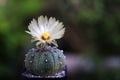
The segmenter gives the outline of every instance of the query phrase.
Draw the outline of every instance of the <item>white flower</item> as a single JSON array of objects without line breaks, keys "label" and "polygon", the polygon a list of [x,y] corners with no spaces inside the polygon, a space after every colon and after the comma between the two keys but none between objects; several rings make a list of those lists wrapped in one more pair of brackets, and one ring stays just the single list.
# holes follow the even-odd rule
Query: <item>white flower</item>
[{"label": "white flower", "polygon": [[63,37],[65,30],[66,29],[62,26],[64,26],[62,22],[60,22],[54,18],[50,17],[49,19],[45,16],[46,17],[41,16],[38,18],[38,22],[34,19],[32,20],[28,27],[29,31],[25,31],[29,34],[32,35],[33,40],[31,41],[36,41],[37,43],[36,44],[37,46],[43,43],[45,44],[46,43],[52,44],[51,43],[57,46],[57,44],[55,40],[56,39],[61,39],[59,38]]}]

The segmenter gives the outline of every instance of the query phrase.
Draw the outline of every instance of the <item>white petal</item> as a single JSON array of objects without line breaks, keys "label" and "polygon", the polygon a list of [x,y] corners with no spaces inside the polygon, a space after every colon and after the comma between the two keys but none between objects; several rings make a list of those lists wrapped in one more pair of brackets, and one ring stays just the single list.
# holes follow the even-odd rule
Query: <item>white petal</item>
[{"label": "white petal", "polygon": [[38,18],[38,24],[40,25],[44,24],[44,18],[45,17],[41,16],[39,17]]},{"label": "white petal", "polygon": [[33,21],[32,20],[28,27],[30,29],[28,30],[34,31],[38,34],[42,33],[41,32],[38,26],[38,24],[36,20],[34,18]]},{"label": "white petal", "polygon": [[45,19],[44,28],[44,32],[47,32],[48,30],[48,24],[49,26],[48,21],[48,19],[45,15]]},{"label": "white petal", "polygon": [[53,25],[49,26],[51,27],[49,30],[51,33],[55,27],[56,29],[56,25],[57,26],[59,22],[57,20]]},{"label": "white petal", "polygon": [[57,39],[61,39],[59,38],[63,37],[65,30],[65,28],[63,28],[63,29],[56,33],[57,34],[52,34],[51,38],[52,36],[52,40]]},{"label": "white petal", "polygon": [[55,18],[50,17],[49,20],[49,24],[48,22],[49,26],[48,28],[50,29],[52,25],[56,22]]},{"label": "white petal", "polygon": [[58,47],[57,42],[54,40],[52,40],[51,43],[53,44],[57,47]]},{"label": "white petal", "polygon": [[40,36],[38,34],[27,31],[24,31],[27,33],[33,36]]},{"label": "white petal", "polygon": [[57,26],[50,31],[51,34],[55,34],[59,32],[63,27],[63,23],[61,22],[62,23],[58,23]]},{"label": "white petal", "polygon": [[57,42],[54,40],[48,40],[47,43],[52,44],[53,44],[57,47],[58,47]]},{"label": "white petal", "polygon": [[44,21],[44,17],[42,16],[41,15],[38,19],[38,23],[39,29],[40,29],[43,34],[44,32],[44,25],[43,27]]},{"label": "white petal", "polygon": [[37,46],[41,44],[43,42],[37,42],[36,45]]}]

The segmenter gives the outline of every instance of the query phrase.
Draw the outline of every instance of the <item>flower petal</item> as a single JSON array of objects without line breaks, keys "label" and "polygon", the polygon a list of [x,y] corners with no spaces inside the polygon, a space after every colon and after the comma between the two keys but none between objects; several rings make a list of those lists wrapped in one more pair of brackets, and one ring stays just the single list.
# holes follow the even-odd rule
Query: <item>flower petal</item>
[{"label": "flower petal", "polygon": [[61,39],[59,38],[63,37],[65,30],[65,28],[63,28],[63,29],[56,33],[57,34],[52,34],[52,39],[51,37],[52,40],[57,39]]}]

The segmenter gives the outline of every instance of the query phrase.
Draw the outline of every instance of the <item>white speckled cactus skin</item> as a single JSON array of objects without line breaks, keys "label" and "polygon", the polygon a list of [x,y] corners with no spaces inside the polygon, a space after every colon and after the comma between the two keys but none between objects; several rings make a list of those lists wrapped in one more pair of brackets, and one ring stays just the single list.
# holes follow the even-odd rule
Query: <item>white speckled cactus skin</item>
[{"label": "white speckled cactus skin", "polygon": [[35,48],[30,49],[29,51],[25,56],[25,66],[28,72],[29,72],[36,75],[47,76],[54,75],[54,74],[59,72],[63,70],[64,70],[65,66],[65,57],[62,50],[57,49],[57,47],[55,47],[47,46],[47,47],[43,49],[39,49],[39,50]]}]

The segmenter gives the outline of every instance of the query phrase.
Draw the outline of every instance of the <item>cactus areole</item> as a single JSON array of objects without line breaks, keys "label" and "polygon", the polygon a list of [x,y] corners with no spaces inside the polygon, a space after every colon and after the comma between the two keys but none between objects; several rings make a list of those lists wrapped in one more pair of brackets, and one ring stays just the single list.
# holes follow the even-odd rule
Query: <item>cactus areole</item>
[{"label": "cactus areole", "polygon": [[[28,72],[35,75],[46,76],[51,76],[64,70],[65,66],[65,57],[63,53],[63,50],[61,50],[57,48],[58,46],[55,40],[55,39],[59,39],[59,38],[63,37],[64,31],[65,33],[65,28],[63,28],[63,26],[62,22],[56,21],[56,19],[51,17],[51,18],[48,19],[47,17],[40,16],[37,22],[34,18],[33,20],[28,27],[29,31],[25,31],[29,34],[32,35],[33,41],[37,41],[36,46],[35,48],[30,49],[28,53],[26,54],[25,55],[25,67]],[[51,46],[52,43],[55,46]]]}]

